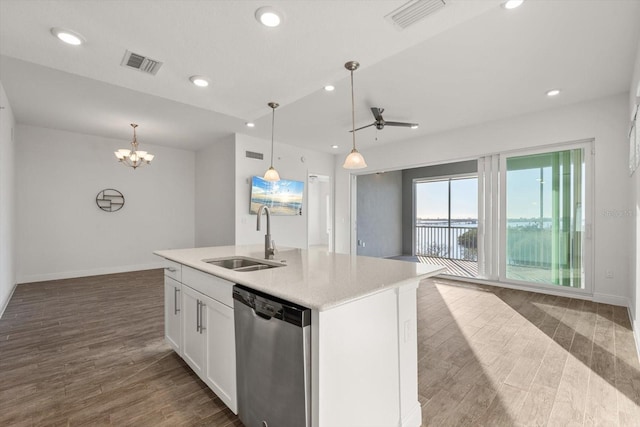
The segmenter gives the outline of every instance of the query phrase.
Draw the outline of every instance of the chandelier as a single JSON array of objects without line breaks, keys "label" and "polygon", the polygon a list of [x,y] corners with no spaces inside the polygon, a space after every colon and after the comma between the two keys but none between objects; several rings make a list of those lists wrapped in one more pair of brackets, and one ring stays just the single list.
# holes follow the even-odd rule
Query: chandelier
[{"label": "chandelier", "polygon": [[138,150],[138,143],[136,137],[136,132],[137,124],[132,123],[131,125],[133,129],[133,139],[131,143],[133,149],[120,149],[114,152],[115,155],[120,162],[127,166],[131,167],[135,169],[145,163],[149,165],[155,156],[145,151]]}]

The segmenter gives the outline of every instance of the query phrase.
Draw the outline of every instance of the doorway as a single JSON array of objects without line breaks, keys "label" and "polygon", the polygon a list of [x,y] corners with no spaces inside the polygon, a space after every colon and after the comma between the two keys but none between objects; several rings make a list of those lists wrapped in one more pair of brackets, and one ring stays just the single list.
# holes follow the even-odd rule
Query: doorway
[{"label": "doorway", "polygon": [[311,173],[308,176],[308,189],[307,193],[308,199],[307,209],[308,227],[308,249],[319,249],[329,251],[333,251],[333,232],[331,210],[331,181],[329,176]]},{"label": "doorway", "polygon": [[478,271],[478,265],[477,228],[478,224],[477,205],[477,195],[478,183],[477,176],[451,176],[425,180],[425,179],[414,180],[415,208],[414,219],[414,254],[423,262],[447,266],[447,274],[465,277],[476,278]]}]

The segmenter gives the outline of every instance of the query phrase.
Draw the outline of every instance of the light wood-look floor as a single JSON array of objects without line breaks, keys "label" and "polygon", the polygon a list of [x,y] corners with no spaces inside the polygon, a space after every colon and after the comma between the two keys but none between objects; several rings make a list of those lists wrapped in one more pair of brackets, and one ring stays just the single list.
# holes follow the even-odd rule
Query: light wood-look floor
[{"label": "light wood-look floor", "polygon": [[[468,285],[436,279],[423,281],[418,292],[419,389],[424,425],[460,426],[571,425],[640,426],[640,368],[625,308],[504,289]],[[19,285],[0,323],[0,426],[116,425],[121,426],[241,426],[240,422],[163,342],[163,271],[151,271]]]},{"label": "light wood-look floor", "polygon": [[418,312],[419,358],[419,392],[423,410],[423,424],[439,426],[640,426],[640,366],[626,308],[573,299],[485,286],[478,286],[438,279],[430,279],[422,282],[419,292]]}]

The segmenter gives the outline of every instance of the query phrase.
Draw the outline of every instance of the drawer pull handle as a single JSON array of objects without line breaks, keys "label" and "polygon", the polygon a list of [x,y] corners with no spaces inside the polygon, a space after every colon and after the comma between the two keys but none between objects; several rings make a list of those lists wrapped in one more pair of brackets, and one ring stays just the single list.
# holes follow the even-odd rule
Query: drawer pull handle
[{"label": "drawer pull handle", "polygon": [[165,267],[165,270],[168,270],[170,272],[175,272],[178,270],[174,267]]}]

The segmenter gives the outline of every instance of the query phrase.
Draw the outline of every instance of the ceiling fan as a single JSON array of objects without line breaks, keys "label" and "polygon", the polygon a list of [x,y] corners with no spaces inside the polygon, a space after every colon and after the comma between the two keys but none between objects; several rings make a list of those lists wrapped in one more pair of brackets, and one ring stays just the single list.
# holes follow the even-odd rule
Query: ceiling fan
[{"label": "ceiling fan", "polygon": [[375,126],[378,130],[382,130],[385,126],[389,126],[410,127],[414,129],[418,127],[417,123],[398,122],[392,121],[385,121],[382,116],[384,109],[376,107],[372,107],[371,110],[375,119],[374,123],[355,129],[357,131],[371,126]]}]

